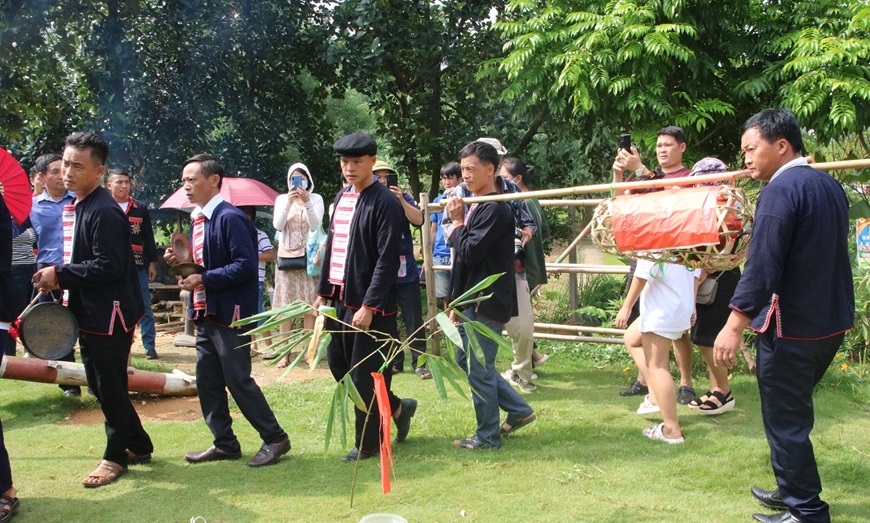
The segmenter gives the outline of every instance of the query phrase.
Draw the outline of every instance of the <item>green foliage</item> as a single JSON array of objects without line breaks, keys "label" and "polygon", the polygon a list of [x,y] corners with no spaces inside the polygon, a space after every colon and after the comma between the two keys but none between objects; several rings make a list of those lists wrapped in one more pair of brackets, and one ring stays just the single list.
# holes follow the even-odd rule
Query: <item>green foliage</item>
[{"label": "green foliage", "polygon": [[867,365],[870,360],[870,270],[864,269],[855,269],[853,277],[855,293],[855,328],[847,334],[844,348],[850,361],[858,363],[865,369],[862,377],[866,377]]},{"label": "green foliage", "polygon": [[588,324],[602,325],[615,316],[615,310],[622,293],[622,280],[612,275],[600,274],[577,274],[578,290],[578,309],[571,309],[567,283],[558,285],[547,285],[535,299],[534,304],[537,321],[543,323],[563,324],[578,320]]},{"label": "green foliage", "polygon": [[[625,0],[614,2],[587,0],[559,0],[545,3],[511,0],[495,26],[505,40],[503,58],[486,62],[483,73],[489,78],[503,73],[510,80],[501,97],[512,104],[514,117],[523,118],[542,111],[572,130],[572,119],[587,122],[574,136],[581,143],[595,143],[606,128],[611,151],[604,158],[612,159],[616,133],[629,129],[641,152],[650,157],[658,128],[672,124],[683,126],[689,138],[688,163],[703,156],[726,157],[739,148],[739,128],[744,118],[765,107],[779,104],[793,109],[803,124],[825,140],[840,139],[846,133],[858,133],[866,157],[870,152],[862,135],[870,106],[870,9],[866,2],[808,1],[782,3],[753,0],[732,0],[724,2],[665,2],[658,0]],[[601,174],[606,175],[607,161],[598,163]]]},{"label": "green foliage", "polygon": [[[86,128],[101,131],[111,144],[110,164],[131,168],[138,178],[138,197],[154,202],[164,199],[177,185],[180,164],[186,156],[205,151],[219,155],[229,176],[250,176],[283,189],[286,166],[299,159],[310,165],[315,176],[338,169],[329,147],[341,128],[362,120],[358,117],[337,119],[335,110],[355,103],[334,102],[326,106],[329,93],[324,84],[334,84],[337,70],[326,66],[327,39],[314,20],[313,2],[182,2],[126,1],[46,2],[23,0],[4,4],[0,14],[0,75],[6,100],[0,112],[0,139],[26,162],[47,151],[58,151],[63,137],[72,130]],[[323,192],[329,194],[339,181],[328,176]]]},{"label": "green foliage", "polygon": [[490,10],[501,6],[501,2],[459,1],[430,2],[426,0],[346,0],[335,5],[323,4],[321,18],[324,30],[332,35],[328,52],[329,62],[342,71],[342,80],[369,98],[372,112],[377,120],[377,134],[386,139],[382,154],[394,160],[394,164],[409,180],[411,193],[415,195],[427,188],[432,196],[438,193],[439,167],[454,159],[458,150],[479,135],[493,113],[490,107],[496,102],[490,82],[479,82],[475,78],[479,62],[495,55],[499,42],[491,31]]}]

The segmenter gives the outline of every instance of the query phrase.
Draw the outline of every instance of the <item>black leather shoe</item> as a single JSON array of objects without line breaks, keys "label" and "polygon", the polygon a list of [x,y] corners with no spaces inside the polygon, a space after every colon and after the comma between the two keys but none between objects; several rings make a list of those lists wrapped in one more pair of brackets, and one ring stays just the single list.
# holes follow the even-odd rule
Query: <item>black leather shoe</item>
[{"label": "black leather shoe", "polygon": [[781,498],[779,490],[777,489],[770,491],[754,486],[751,489],[751,494],[763,505],[769,508],[780,510],[787,510],[788,508],[784,503]]},{"label": "black leather shoe", "polygon": [[772,515],[760,514],[759,513],[753,514],[753,518],[757,521],[763,523],[800,523],[804,520],[795,517],[788,511],[783,512]]},{"label": "black leather shoe", "polygon": [[241,458],[241,452],[225,452],[213,446],[203,451],[190,453],[185,454],[185,459],[191,463],[199,463],[211,461],[228,460],[235,460]]},{"label": "black leather shoe", "polygon": [[140,454],[136,454],[128,450],[127,451],[127,465],[136,465],[150,463],[152,459],[152,453]]},{"label": "black leather shoe", "polygon": [[410,428],[411,420],[415,414],[418,402],[415,399],[407,398],[401,400],[402,409],[399,417],[395,419],[395,423],[397,430],[397,434],[394,440],[394,443],[402,443],[407,438]]},{"label": "black leather shoe", "polygon": [[363,460],[371,458],[378,456],[378,453],[371,453],[364,451],[360,452],[358,448],[353,448],[347,455],[342,458],[342,461],[346,463],[352,463],[358,460]]},{"label": "black leather shoe", "polygon": [[261,448],[251,461],[247,465],[251,467],[258,467],[271,465],[277,462],[281,456],[290,451],[291,445],[289,438],[286,439],[275,443],[264,443]]}]

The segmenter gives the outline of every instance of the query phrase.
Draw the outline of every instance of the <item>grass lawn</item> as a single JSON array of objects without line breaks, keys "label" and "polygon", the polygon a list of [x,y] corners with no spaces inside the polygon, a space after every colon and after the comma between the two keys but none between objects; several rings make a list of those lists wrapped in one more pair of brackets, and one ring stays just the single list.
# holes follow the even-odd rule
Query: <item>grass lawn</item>
[{"label": "grass lawn", "polygon": [[[2,380],[3,399],[0,410],[15,481],[23,503],[15,522],[186,522],[199,515],[207,522],[355,522],[370,512],[395,512],[414,522],[582,522],[750,522],[752,513],[765,511],[749,496],[750,485],[773,487],[754,377],[739,374],[734,383],[736,409],[719,417],[707,417],[681,406],[679,412],[687,443],[673,447],[643,438],[641,430],[658,422],[655,416],[644,418],[634,413],[640,398],[620,398],[616,392],[630,380],[621,367],[594,368],[557,353],[539,372],[539,392],[527,397],[539,415],[537,422],[506,438],[502,450],[473,452],[454,448],[450,441],[474,433],[474,417],[471,403],[451,391],[449,401],[439,400],[432,385],[407,372],[394,378],[393,386],[398,395],[415,397],[421,402],[407,443],[394,447],[396,473],[391,494],[381,495],[377,460],[360,463],[353,506],[350,501],[353,466],[339,461],[347,449],[340,448],[337,436],[325,455],[323,447],[326,412],[334,385],[330,380],[266,384],[265,393],[290,437],[294,448],[278,465],[259,470],[245,466],[261,444],[256,433],[242,417],[235,426],[245,452],[242,461],[188,465],[183,452],[208,448],[212,438],[203,421],[146,423],[156,446],[153,463],[135,467],[114,485],[92,490],[79,484],[100,458],[105,441],[102,425],[72,425],[65,420],[72,410],[96,406],[93,397],[79,399],[62,397],[55,386]],[[816,428],[813,434],[819,468],[835,522],[870,521],[870,404],[866,384],[845,383],[827,377],[816,393]]]}]

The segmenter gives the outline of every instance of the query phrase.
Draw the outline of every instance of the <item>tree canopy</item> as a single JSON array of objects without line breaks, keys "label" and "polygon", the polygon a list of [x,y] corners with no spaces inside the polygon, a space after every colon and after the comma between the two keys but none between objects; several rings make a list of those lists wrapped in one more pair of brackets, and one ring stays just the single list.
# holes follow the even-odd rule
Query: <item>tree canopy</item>
[{"label": "tree canopy", "polygon": [[658,127],[679,124],[689,133],[689,160],[712,154],[736,165],[740,124],[751,114],[769,105],[791,107],[817,144],[852,143],[849,155],[870,155],[866,133],[870,104],[870,7],[867,0],[803,0],[787,3],[758,0],[726,0],[716,3],[693,0],[410,0],[281,1],[277,0],[8,0],[0,6],[0,84],[5,99],[0,109],[0,143],[27,164],[44,152],[58,151],[66,133],[85,128],[104,132],[112,147],[111,165],[131,168],[139,180],[139,196],[156,203],[174,190],[183,158],[205,150],[221,157],[231,175],[256,177],[283,191],[286,167],[297,160],[308,164],[326,194],[339,183],[331,143],[341,134],[359,129],[377,135],[384,156],[394,162],[414,193],[438,189],[437,169],[469,141],[483,135],[497,136],[509,149],[537,167],[545,186],[573,185],[606,179],[619,133],[628,130],[648,154]]}]

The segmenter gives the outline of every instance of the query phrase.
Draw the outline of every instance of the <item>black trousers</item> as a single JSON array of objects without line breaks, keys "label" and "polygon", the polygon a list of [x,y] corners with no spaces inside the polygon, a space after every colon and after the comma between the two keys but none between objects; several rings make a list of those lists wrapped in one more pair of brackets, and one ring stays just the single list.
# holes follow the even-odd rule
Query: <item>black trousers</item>
[{"label": "black trousers", "polygon": [[0,494],[1,494],[7,491],[13,486],[11,467],[8,453],[6,448],[2,425],[2,421],[0,421]]},{"label": "black trousers", "polygon": [[776,337],[774,328],[757,336],[757,373],[763,421],[771,454],[771,463],[783,501],[790,509],[791,513],[803,521],[815,523],[830,523],[829,506],[819,498],[822,489],[811,441],[809,436],[814,424],[813,389],[827,370],[844,338],[843,334],[819,340],[789,340]]},{"label": "black trousers", "polygon": [[[360,332],[330,319],[324,327],[333,334],[327,350],[327,357],[330,369],[336,381],[340,380],[349,372],[365,406],[372,405],[370,414],[355,407],[355,447],[370,453],[376,453],[380,447],[380,436],[379,410],[376,402],[372,402],[374,395],[374,380],[371,374],[379,371],[384,362],[387,351],[386,347],[381,349],[382,354],[375,354],[384,342],[383,336],[377,336],[375,332],[384,333],[393,338],[397,337],[396,330],[396,315],[385,316],[374,314],[369,332]],[[398,409],[402,401],[390,391],[392,374],[389,364],[383,371],[384,378],[392,411]],[[337,317],[350,325],[356,310],[337,302],[336,307]],[[389,433],[382,437],[390,438]]]},{"label": "black trousers", "polygon": [[[10,489],[13,485],[10,460],[5,444],[5,440],[2,425],[2,421],[0,421],[0,495]],[[0,362],[2,362],[3,354],[0,352]]]},{"label": "black trousers", "polygon": [[[419,356],[426,352],[426,331],[420,328],[423,324],[423,320],[420,285],[418,281],[407,283],[400,283],[397,287],[398,303],[405,326],[406,338],[416,333],[410,344],[410,349],[412,357],[412,370],[416,369]],[[401,370],[404,366],[405,356],[404,352],[400,352],[391,364]]]},{"label": "black trousers", "polygon": [[274,443],[288,439],[287,435],[278,423],[260,388],[251,376],[250,337],[235,329],[223,327],[207,319],[199,319],[197,323],[196,348],[197,352],[196,371],[198,393],[204,420],[214,436],[214,446],[226,452],[241,452],[241,446],[233,431],[227,391],[231,394],[243,415],[256,430],[265,443]]},{"label": "black trousers", "polygon": [[79,343],[88,384],[99,402],[105,418],[105,428],[107,443],[103,459],[127,466],[127,449],[138,455],[152,453],[153,445],[129,399],[128,386],[127,363],[134,332],[125,332],[120,328],[116,328],[113,335],[102,335],[80,332]]}]

